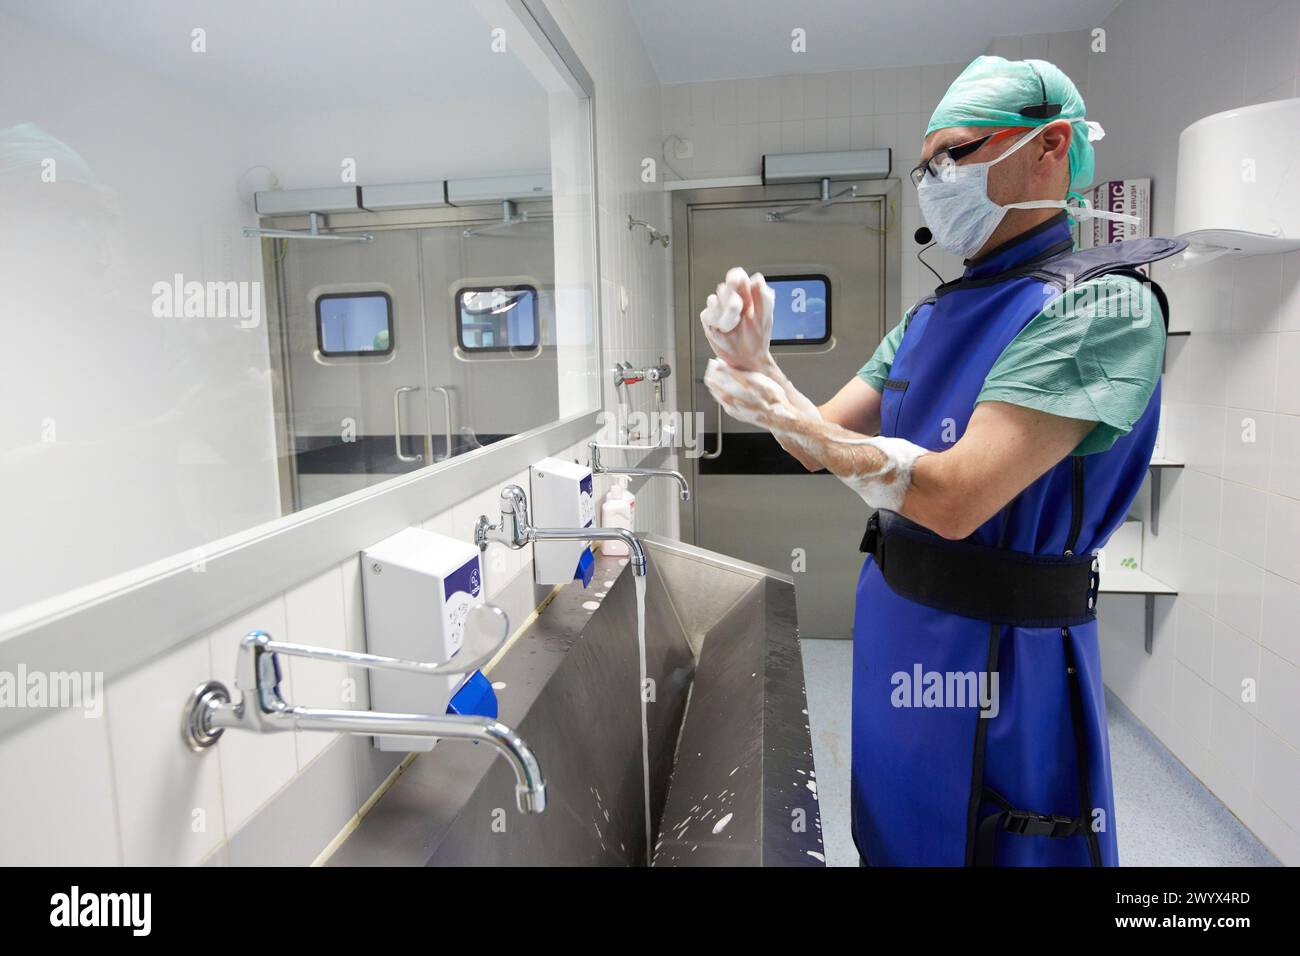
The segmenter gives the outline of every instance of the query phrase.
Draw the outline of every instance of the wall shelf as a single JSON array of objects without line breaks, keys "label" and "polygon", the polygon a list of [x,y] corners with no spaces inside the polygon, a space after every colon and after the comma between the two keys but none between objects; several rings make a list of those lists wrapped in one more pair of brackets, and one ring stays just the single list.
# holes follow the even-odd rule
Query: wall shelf
[{"label": "wall shelf", "polygon": [[1150,532],[1154,536],[1159,534],[1159,516],[1161,481],[1163,473],[1166,469],[1180,469],[1184,467],[1184,463],[1162,458],[1154,458],[1149,462],[1150,486]]},{"label": "wall shelf", "polygon": [[[1157,596],[1177,596],[1178,590],[1139,570],[1100,571],[1099,594],[1140,595],[1144,597],[1144,647],[1147,654],[1151,654],[1153,647],[1154,619],[1154,603]],[[1158,472],[1153,468],[1153,475]]]},{"label": "wall shelf", "polygon": [[1099,593],[1106,594],[1125,594],[1174,596],[1178,594],[1177,590],[1143,571],[1122,569],[1124,570],[1101,571]]},{"label": "wall shelf", "polygon": [[[1166,329],[1166,336],[1167,340],[1173,337],[1187,337],[1191,334],[1190,330],[1172,330]],[[1162,363],[1161,374],[1165,374],[1168,358],[1168,350],[1167,347],[1162,357]]]},{"label": "wall shelf", "polygon": [[[1154,636],[1154,605],[1156,596],[1177,596],[1177,590],[1144,572],[1135,570],[1119,570],[1100,573],[1099,594],[1141,595],[1144,599],[1144,649],[1148,655],[1152,653]],[[1150,495],[1149,520],[1144,531],[1149,530],[1153,537],[1159,534],[1159,518],[1162,478],[1166,469],[1183,469],[1183,462],[1161,457],[1153,457],[1148,464]],[[1167,337],[1182,337],[1190,335],[1190,330],[1167,330]],[[1168,355],[1167,350],[1162,359],[1162,376],[1164,372],[1163,364]]]}]

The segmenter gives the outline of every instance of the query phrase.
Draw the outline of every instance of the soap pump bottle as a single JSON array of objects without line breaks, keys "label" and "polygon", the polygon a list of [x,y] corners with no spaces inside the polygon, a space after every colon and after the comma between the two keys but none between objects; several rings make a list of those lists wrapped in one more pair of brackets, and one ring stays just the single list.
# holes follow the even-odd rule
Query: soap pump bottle
[{"label": "soap pump bottle", "polygon": [[[603,527],[633,530],[634,524],[635,495],[628,490],[629,476],[617,476],[615,485],[606,493],[601,510],[601,523]],[[614,556],[627,556],[629,552],[627,545],[622,541],[614,539],[603,541],[601,547],[603,553]]]}]

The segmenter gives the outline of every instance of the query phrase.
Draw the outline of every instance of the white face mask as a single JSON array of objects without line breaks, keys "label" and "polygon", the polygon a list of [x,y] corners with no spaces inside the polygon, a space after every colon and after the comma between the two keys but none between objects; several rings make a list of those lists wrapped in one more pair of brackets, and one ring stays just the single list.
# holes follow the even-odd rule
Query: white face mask
[{"label": "white face mask", "polygon": [[[918,200],[923,217],[939,245],[948,251],[963,258],[973,257],[985,244],[1010,209],[1053,208],[1068,209],[1076,219],[1097,217],[1137,223],[1139,218],[1131,215],[1092,209],[1084,199],[1077,206],[1065,200],[1034,200],[1000,205],[990,200],[987,189],[988,172],[991,166],[1005,159],[1035,137],[1045,127],[1037,127],[1000,156],[988,162],[949,166],[939,179],[927,173],[917,187]],[[1099,126],[1089,124],[1089,139],[1099,139],[1102,135]]]}]

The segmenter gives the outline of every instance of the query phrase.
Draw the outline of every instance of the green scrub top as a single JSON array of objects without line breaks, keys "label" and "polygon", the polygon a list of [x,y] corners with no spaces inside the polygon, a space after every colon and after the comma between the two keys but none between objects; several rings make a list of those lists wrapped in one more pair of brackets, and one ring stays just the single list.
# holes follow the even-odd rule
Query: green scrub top
[{"label": "green scrub top", "polygon": [[[1166,337],[1164,321],[1155,297],[1147,293],[1142,283],[1130,276],[1108,275],[1080,283],[1063,294],[1027,324],[1007,346],[990,371],[975,402],[999,401],[1031,408],[1054,415],[1098,423],[1073,452],[1077,456],[1107,451],[1119,437],[1129,432],[1145,410],[1161,373]],[[857,375],[878,391],[882,390],[903,335],[905,322],[897,323]]]}]

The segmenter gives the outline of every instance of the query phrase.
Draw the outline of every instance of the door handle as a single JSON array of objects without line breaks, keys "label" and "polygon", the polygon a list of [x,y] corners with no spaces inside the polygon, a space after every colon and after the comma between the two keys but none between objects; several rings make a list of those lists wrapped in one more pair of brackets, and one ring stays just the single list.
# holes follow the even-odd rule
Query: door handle
[{"label": "door handle", "polygon": [[443,461],[453,456],[452,437],[452,400],[450,390],[443,386],[430,386],[430,390],[441,394],[444,402],[444,431],[446,443],[445,447],[446,453],[441,457],[434,457],[434,461]]},{"label": "door handle", "polygon": [[[723,409],[720,403],[715,402],[717,417],[716,429],[717,437],[717,446],[713,452],[702,452],[699,457],[702,459],[715,460],[721,456],[723,449]],[[695,380],[698,384],[703,384],[704,379],[701,377]]]},{"label": "door handle", "polygon": [[423,455],[419,454],[413,455],[404,454],[402,445],[401,396],[407,392],[420,391],[420,386],[407,386],[396,387],[393,397],[394,421],[395,433],[394,437],[396,457],[403,462],[417,462],[423,460]]},{"label": "door handle", "polygon": [[714,460],[721,456],[723,449],[723,443],[724,433],[723,428],[724,420],[723,409],[720,403],[715,403],[717,414],[717,422],[716,426],[717,442],[717,446],[713,452],[702,453],[700,457],[704,459]]}]

